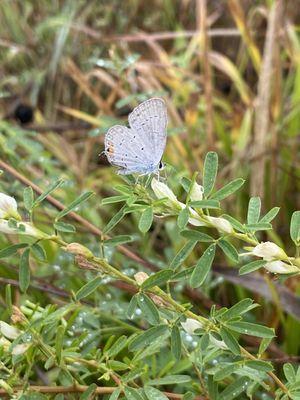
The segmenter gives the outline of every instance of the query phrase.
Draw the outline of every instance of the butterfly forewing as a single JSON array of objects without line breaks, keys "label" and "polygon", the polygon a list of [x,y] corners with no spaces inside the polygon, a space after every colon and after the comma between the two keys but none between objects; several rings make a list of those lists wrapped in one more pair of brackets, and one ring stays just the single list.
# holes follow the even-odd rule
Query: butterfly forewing
[{"label": "butterfly forewing", "polygon": [[157,164],[159,163],[163,154],[166,143],[167,112],[165,102],[159,98],[152,98],[142,103],[133,110],[128,119],[130,127],[139,133],[141,137],[145,138],[145,142],[147,138],[151,145],[149,151],[151,151],[154,163]]}]

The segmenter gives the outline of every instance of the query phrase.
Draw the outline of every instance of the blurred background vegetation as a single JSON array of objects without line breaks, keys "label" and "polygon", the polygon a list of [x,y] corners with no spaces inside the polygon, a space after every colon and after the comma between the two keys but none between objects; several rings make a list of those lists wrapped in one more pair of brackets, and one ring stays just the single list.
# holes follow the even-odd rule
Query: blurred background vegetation
[{"label": "blurred background vegetation", "polygon": [[[102,155],[104,132],[116,122],[126,123],[128,114],[139,102],[154,96],[163,97],[167,103],[169,115],[169,137],[164,159],[170,166],[167,173],[174,189],[180,190],[180,178],[202,170],[205,153],[209,150],[217,150],[221,164],[219,186],[234,178],[243,177],[248,181],[238,195],[226,202],[226,211],[244,221],[249,196],[261,195],[264,211],[279,205],[281,210],[274,224],[276,232],[262,239],[270,239],[292,249],[288,234],[290,217],[294,210],[300,209],[300,35],[300,0],[266,0],[152,0],[97,1],[47,0],[33,1],[1,0],[0,5],[0,167],[4,172],[1,178],[1,191],[11,195],[21,202],[24,185],[32,183],[44,189],[56,178],[62,177],[67,181],[53,196],[66,205],[84,190],[92,190],[97,194],[78,210],[84,221],[76,219],[77,237],[95,252],[99,251],[99,232],[119,209],[118,203],[100,207],[101,198],[115,194],[114,187],[122,181]],[[203,312],[213,304],[230,305],[248,295],[266,306],[255,312],[257,320],[277,328],[278,336],[273,348],[273,356],[297,355],[299,350],[299,279],[293,277],[277,288],[265,277],[238,277],[229,272],[223,259],[208,283],[195,300],[196,307]],[[5,316],[4,285],[12,283],[16,303],[29,299],[44,306],[49,303],[63,304],[70,292],[78,290],[91,276],[91,271],[79,273],[70,258],[56,254],[56,248],[50,246],[46,250],[52,264],[37,261],[33,268],[32,287],[29,294],[20,296],[17,287],[17,267],[0,261],[1,308]],[[129,257],[126,249],[120,252],[110,248],[114,263],[130,273],[140,269],[134,254],[159,265],[167,264],[181,246],[175,221],[164,224],[157,220],[154,229],[145,235],[138,233],[135,215],[126,218],[113,230],[113,234],[132,234],[134,241],[130,244]],[[104,286],[93,298],[94,305],[102,304],[104,311],[122,317],[129,297],[117,288]],[[55,204],[45,202],[45,208],[36,212],[35,221],[46,230],[55,210]],[[9,240],[1,236],[1,248]],[[99,328],[95,321],[93,329]]]}]

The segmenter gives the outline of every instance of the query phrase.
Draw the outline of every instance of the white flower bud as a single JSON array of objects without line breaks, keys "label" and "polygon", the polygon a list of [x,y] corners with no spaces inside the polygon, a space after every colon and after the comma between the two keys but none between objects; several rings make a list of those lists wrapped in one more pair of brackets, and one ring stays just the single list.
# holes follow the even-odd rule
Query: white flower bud
[{"label": "white flower bud", "polygon": [[67,245],[65,248],[66,251],[75,255],[79,255],[89,258],[93,257],[93,253],[86,247],[78,243],[74,242]]},{"label": "white flower bud", "polygon": [[17,204],[15,199],[14,198],[3,193],[0,193],[0,217],[1,219],[5,219],[14,218],[18,220],[22,220],[17,210]]},{"label": "white flower bud", "polygon": [[276,261],[271,261],[264,265],[264,268],[270,272],[280,274],[286,274],[298,272],[300,271],[296,266],[288,264],[280,260],[274,260]]},{"label": "white flower bud", "polygon": [[189,209],[191,216],[190,216],[188,221],[191,225],[198,226],[207,226],[207,225],[201,218],[197,213],[196,211],[191,208],[189,208]]},{"label": "white flower bud", "polygon": [[0,331],[3,336],[9,339],[15,339],[20,335],[20,331],[16,328],[10,325],[3,321],[0,321]]},{"label": "white flower bud", "polygon": [[190,194],[190,199],[193,201],[201,201],[203,198],[204,188],[200,185],[195,182],[194,181]]},{"label": "white flower bud", "polygon": [[285,252],[278,246],[275,243],[267,241],[269,242],[263,242],[259,244],[252,249],[252,254],[258,257],[261,257],[266,260],[269,261],[276,259],[287,259],[287,256]]},{"label": "white flower bud", "polygon": [[165,184],[161,182],[154,178],[153,178],[151,182],[151,187],[155,194],[158,199],[166,198],[168,199],[167,203],[170,207],[175,205],[181,208],[182,208],[182,204],[185,208],[185,205],[184,205],[178,201],[175,195],[171,189]]},{"label": "white flower bud", "polygon": [[224,341],[216,339],[213,335],[210,335],[210,342],[216,346],[217,347],[221,349],[225,349],[224,350],[228,349],[228,348]]},{"label": "white flower bud", "polygon": [[25,223],[25,222],[18,223],[18,226],[21,225],[25,228],[22,230],[20,230],[10,226],[9,225],[8,221],[4,220],[5,219],[0,219],[0,232],[7,234],[17,234],[26,235],[34,237],[38,239],[41,239],[47,237],[44,233],[39,230],[29,223]]},{"label": "white flower bud", "polygon": [[4,350],[7,351],[9,348],[11,344],[11,342],[4,337],[0,337],[0,349],[2,346]]},{"label": "white flower bud", "polygon": [[208,219],[213,226],[221,232],[226,233],[233,233],[233,228],[229,221],[221,217],[215,217],[207,216]]},{"label": "white flower bud", "polygon": [[135,273],[134,276],[134,277],[136,281],[139,284],[137,285],[141,285],[144,281],[148,279],[148,274],[142,271]]},{"label": "white flower bud", "polygon": [[15,346],[14,347],[12,350],[12,355],[20,355],[25,353],[29,347],[30,347],[31,343],[21,343],[23,344],[19,344]]},{"label": "white flower bud", "polygon": [[196,320],[191,318],[187,318],[185,322],[181,322],[181,324],[183,328],[188,334],[193,335],[196,330],[202,328],[203,326],[203,324]]}]

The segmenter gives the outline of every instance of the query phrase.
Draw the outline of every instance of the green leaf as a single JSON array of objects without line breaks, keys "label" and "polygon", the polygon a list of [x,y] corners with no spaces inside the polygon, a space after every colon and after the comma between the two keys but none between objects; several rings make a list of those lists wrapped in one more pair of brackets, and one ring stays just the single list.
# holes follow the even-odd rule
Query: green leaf
[{"label": "green leaf", "polygon": [[247,322],[239,321],[233,321],[227,323],[227,327],[236,332],[248,335],[265,338],[272,338],[276,335],[274,335],[274,330],[270,328],[257,324]]},{"label": "green leaf", "polygon": [[293,383],[295,382],[297,378],[296,375],[295,370],[292,364],[288,363],[285,363],[283,367],[284,374],[286,378],[289,383]]},{"label": "green leaf", "polygon": [[10,315],[12,312],[12,303],[13,305],[12,299],[11,284],[7,284],[5,287],[5,303],[7,311]]},{"label": "green leaf", "polygon": [[168,400],[168,396],[167,398],[164,393],[163,393],[157,389],[150,386],[146,386],[144,389],[144,391],[148,399],[149,400]]},{"label": "green leaf", "polygon": [[239,275],[242,275],[247,274],[259,269],[264,266],[267,262],[268,261],[262,260],[255,260],[257,261],[253,261],[246,264],[239,269]]},{"label": "green leaf", "polygon": [[125,347],[128,341],[128,339],[125,335],[121,335],[110,348],[105,353],[108,358],[112,358],[119,354]]},{"label": "green leaf", "polygon": [[219,200],[219,201],[229,196],[235,192],[244,184],[245,180],[241,178],[238,178],[228,183],[216,192],[211,195],[211,199]]},{"label": "green leaf", "polygon": [[171,331],[171,350],[176,360],[180,360],[181,356],[181,338],[180,331],[177,325],[174,325]]},{"label": "green leaf", "polygon": [[215,256],[215,251],[216,245],[212,243],[205,251],[199,260],[191,276],[190,280],[190,284],[192,288],[195,288],[201,286],[205,280],[208,274]]},{"label": "green leaf", "polygon": [[76,292],[75,296],[78,301],[88,296],[96,290],[102,283],[103,277],[101,276],[97,276],[97,277],[87,283],[83,286]]},{"label": "green leaf", "polygon": [[247,223],[250,224],[255,224],[259,221],[261,206],[261,202],[260,197],[251,197],[249,201],[247,217]]},{"label": "green leaf", "polygon": [[194,395],[193,393],[189,391],[190,392],[187,392],[183,395],[182,400],[194,400]]},{"label": "green leaf", "polygon": [[120,195],[118,196],[113,196],[102,199],[101,204],[102,205],[111,204],[126,201],[128,197],[127,195]]},{"label": "green leaf", "polygon": [[76,231],[76,228],[71,224],[66,223],[61,221],[55,221],[53,225],[56,230],[61,232],[72,233]]},{"label": "green leaf", "polygon": [[191,381],[191,377],[187,375],[169,375],[164,377],[150,380],[148,382],[149,385],[169,385],[182,384],[187,383]]},{"label": "green leaf", "polygon": [[34,253],[37,258],[43,261],[45,261],[47,257],[44,249],[39,243],[35,243],[31,245],[31,249],[33,253]]},{"label": "green leaf", "polygon": [[170,268],[175,269],[181,265],[190,254],[193,250],[196,244],[196,241],[189,241],[181,248],[172,261],[170,265]]},{"label": "green leaf", "polygon": [[116,388],[112,394],[110,395],[109,400],[116,400],[118,399],[121,392],[121,389],[120,388]]},{"label": "green leaf", "polygon": [[25,249],[21,256],[20,260],[19,271],[19,285],[22,292],[26,292],[27,288],[29,287],[30,281],[30,274],[29,257],[30,249],[28,248],[26,249]]},{"label": "green leaf", "polygon": [[20,249],[27,247],[29,245],[26,243],[20,243],[18,244],[12,245],[5,248],[1,250],[0,251],[0,259],[3,258],[5,258],[13,255]]},{"label": "green leaf", "polygon": [[177,219],[177,224],[180,229],[184,229],[186,226],[188,222],[189,216],[189,211],[188,207],[184,207],[180,212]]},{"label": "green leaf", "polygon": [[87,388],[85,392],[81,394],[79,400],[91,400],[95,397],[93,396],[97,387],[98,386],[94,383]]},{"label": "green leaf", "polygon": [[60,179],[58,179],[58,180],[52,183],[47,190],[43,192],[40,196],[37,197],[33,204],[33,208],[37,206],[50,194],[56,189],[61,186],[64,182],[64,180]]},{"label": "green leaf", "polygon": [[61,325],[56,329],[55,344],[55,351],[58,362],[59,364],[61,360],[62,351],[63,347],[63,343],[65,331],[65,327]]},{"label": "green leaf", "polygon": [[182,280],[184,280],[190,277],[194,269],[194,267],[190,267],[188,268],[187,268],[174,274],[172,277],[171,281],[174,282]]},{"label": "green leaf", "polygon": [[111,370],[116,371],[124,371],[129,369],[129,365],[125,363],[115,360],[108,360],[107,363],[108,366]]},{"label": "green leaf", "polygon": [[223,250],[224,254],[231,260],[236,263],[238,263],[239,259],[239,256],[237,251],[233,245],[225,239],[223,238],[222,240],[221,238],[218,242],[219,247]]},{"label": "green leaf", "polygon": [[246,227],[244,225],[234,218],[228,215],[222,215],[223,218],[230,222],[234,229],[240,232],[245,233],[246,233]]},{"label": "green leaf", "polygon": [[300,211],[295,211],[292,215],[290,226],[290,234],[291,238],[297,246],[300,244]]},{"label": "green leaf", "polygon": [[103,230],[103,234],[106,234],[114,228],[123,218],[125,214],[126,208],[125,204],[111,219],[104,228]]},{"label": "green leaf", "polygon": [[164,284],[171,279],[172,276],[174,272],[170,269],[166,269],[157,272],[152,275],[151,275],[142,283],[141,288],[145,290],[147,289],[147,290],[155,286],[160,286]]},{"label": "green leaf", "polygon": [[151,344],[155,341],[159,339],[162,344],[163,340],[167,337],[169,333],[169,328],[165,325],[158,325],[151,328],[135,337],[129,345],[129,350],[132,351],[136,351],[146,347]]},{"label": "green leaf", "polygon": [[137,295],[134,295],[131,299],[129,303],[128,308],[126,313],[129,319],[132,319],[134,316],[137,305]]},{"label": "green leaf", "polygon": [[190,202],[190,206],[196,208],[201,208],[216,209],[220,209],[220,205],[219,201],[215,200],[197,200],[199,201],[194,201]]},{"label": "green leaf", "polygon": [[27,211],[31,211],[33,207],[34,201],[34,195],[33,190],[31,186],[29,186],[25,188],[23,192],[23,196],[24,206]]},{"label": "green leaf", "polygon": [[133,237],[129,235],[121,235],[105,240],[104,244],[108,246],[118,246],[125,243],[131,242],[133,241]]},{"label": "green leaf", "polygon": [[203,180],[204,194],[207,198],[211,192],[214,186],[217,173],[218,165],[218,157],[217,153],[213,152],[208,152],[205,158],[203,174]]},{"label": "green leaf", "polygon": [[272,340],[272,338],[263,338],[261,341],[259,348],[258,355],[261,356],[266,350],[270,344]]},{"label": "green leaf", "polygon": [[221,400],[232,400],[236,398],[244,391],[245,391],[247,383],[249,382],[249,378],[244,376],[241,377],[236,379],[235,378],[234,382],[227,386],[220,395]]},{"label": "green leaf", "polygon": [[191,230],[187,229],[180,232],[181,236],[194,241],[207,242],[213,242],[214,240],[214,238],[209,235],[196,230]]},{"label": "green leaf", "polygon": [[159,313],[154,303],[146,294],[141,293],[137,295],[137,300],[140,308],[145,317],[145,318],[150,324],[155,325],[159,324],[160,320]]},{"label": "green leaf", "polygon": [[82,194],[72,202],[64,209],[60,212],[58,213],[55,219],[56,221],[60,219],[72,211],[78,206],[89,198],[95,193],[91,191],[89,191]]},{"label": "green leaf", "polygon": [[268,230],[272,229],[272,225],[269,223],[259,223],[261,222],[254,224],[247,224],[246,227],[249,230],[255,232],[255,231],[264,230]]},{"label": "green leaf", "polygon": [[255,370],[265,372],[270,372],[274,369],[271,363],[261,360],[247,360],[245,363],[245,365]]},{"label": "green leaf", "polygon": [[182,181],[180,182],[185,191],[186,192],[188,193],[190,189],[192,181],[188,178],[184,177],[180,180]]},{"label": "green leaf", "polygon": [[213,377],[209,375],[207,381],[207,386],[209,395],[209,399],[212,400],[220,400],[218,390],[218,384],[214,381]]},{"label": "green leaf", "polygon": [[223,321],[227,321],[233,318],[236,318],[257,307],[257,303],[253,303],[253,299],[245,298],[234,305],[223,313],[222,312],[221,319]]},{"label": "green leaf", "polygon": [[124,393],[127,400],[143,400],[143,397],[139,394],[138,390],[133,388],[127,387],[124,388]]},{"label": "green leaf", "polygon": [[220,334],[223,340],[231,352],[236,355],[240,355],[240,348],[239,344],[237,340],[227,328],[223,327],[221,327],[220,332]]},{"label": "green leaf", "polygon": [[217,381],[221,381],[233,374],[236,370],[240,369],[240,364],[238,363],[231,363],[227,365],[220,365],[220,367],[221,369],[217,371],[214,375],[214,380]]},{"label": "green leaf", "polygon": [[259,222],[262,223],[270,223],[277,215],[280,210],[280,207],[274,207],[261,218]]},{"label": "green leaf", "polygon": [[153,220],[153,211],[152,207],[147,207],[143,212],[140,218],[138,226],[139,229],[142,233],[146,233],[150,228],[152,224]]}]

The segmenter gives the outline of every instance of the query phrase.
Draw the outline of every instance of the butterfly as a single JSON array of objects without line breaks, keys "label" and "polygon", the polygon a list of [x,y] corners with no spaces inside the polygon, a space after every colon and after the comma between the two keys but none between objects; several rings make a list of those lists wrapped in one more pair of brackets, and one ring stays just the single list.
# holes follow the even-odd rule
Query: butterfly
[{"label": "butterfly", "polygon": [[109,162],[114,166],[118,167],[118,174],[126,175],[136,173],[143,175],[154,173],[163,168],[163,164],[161,160],[166,144],[167,135],[166,131],[167,123],[167,112],[166,105],[163,99],[159,98],[151,98],[138,105],[128,116],[129,128],[121,125],[115,125],[108,130],[105,136],[105,148],[104,152]]}]

